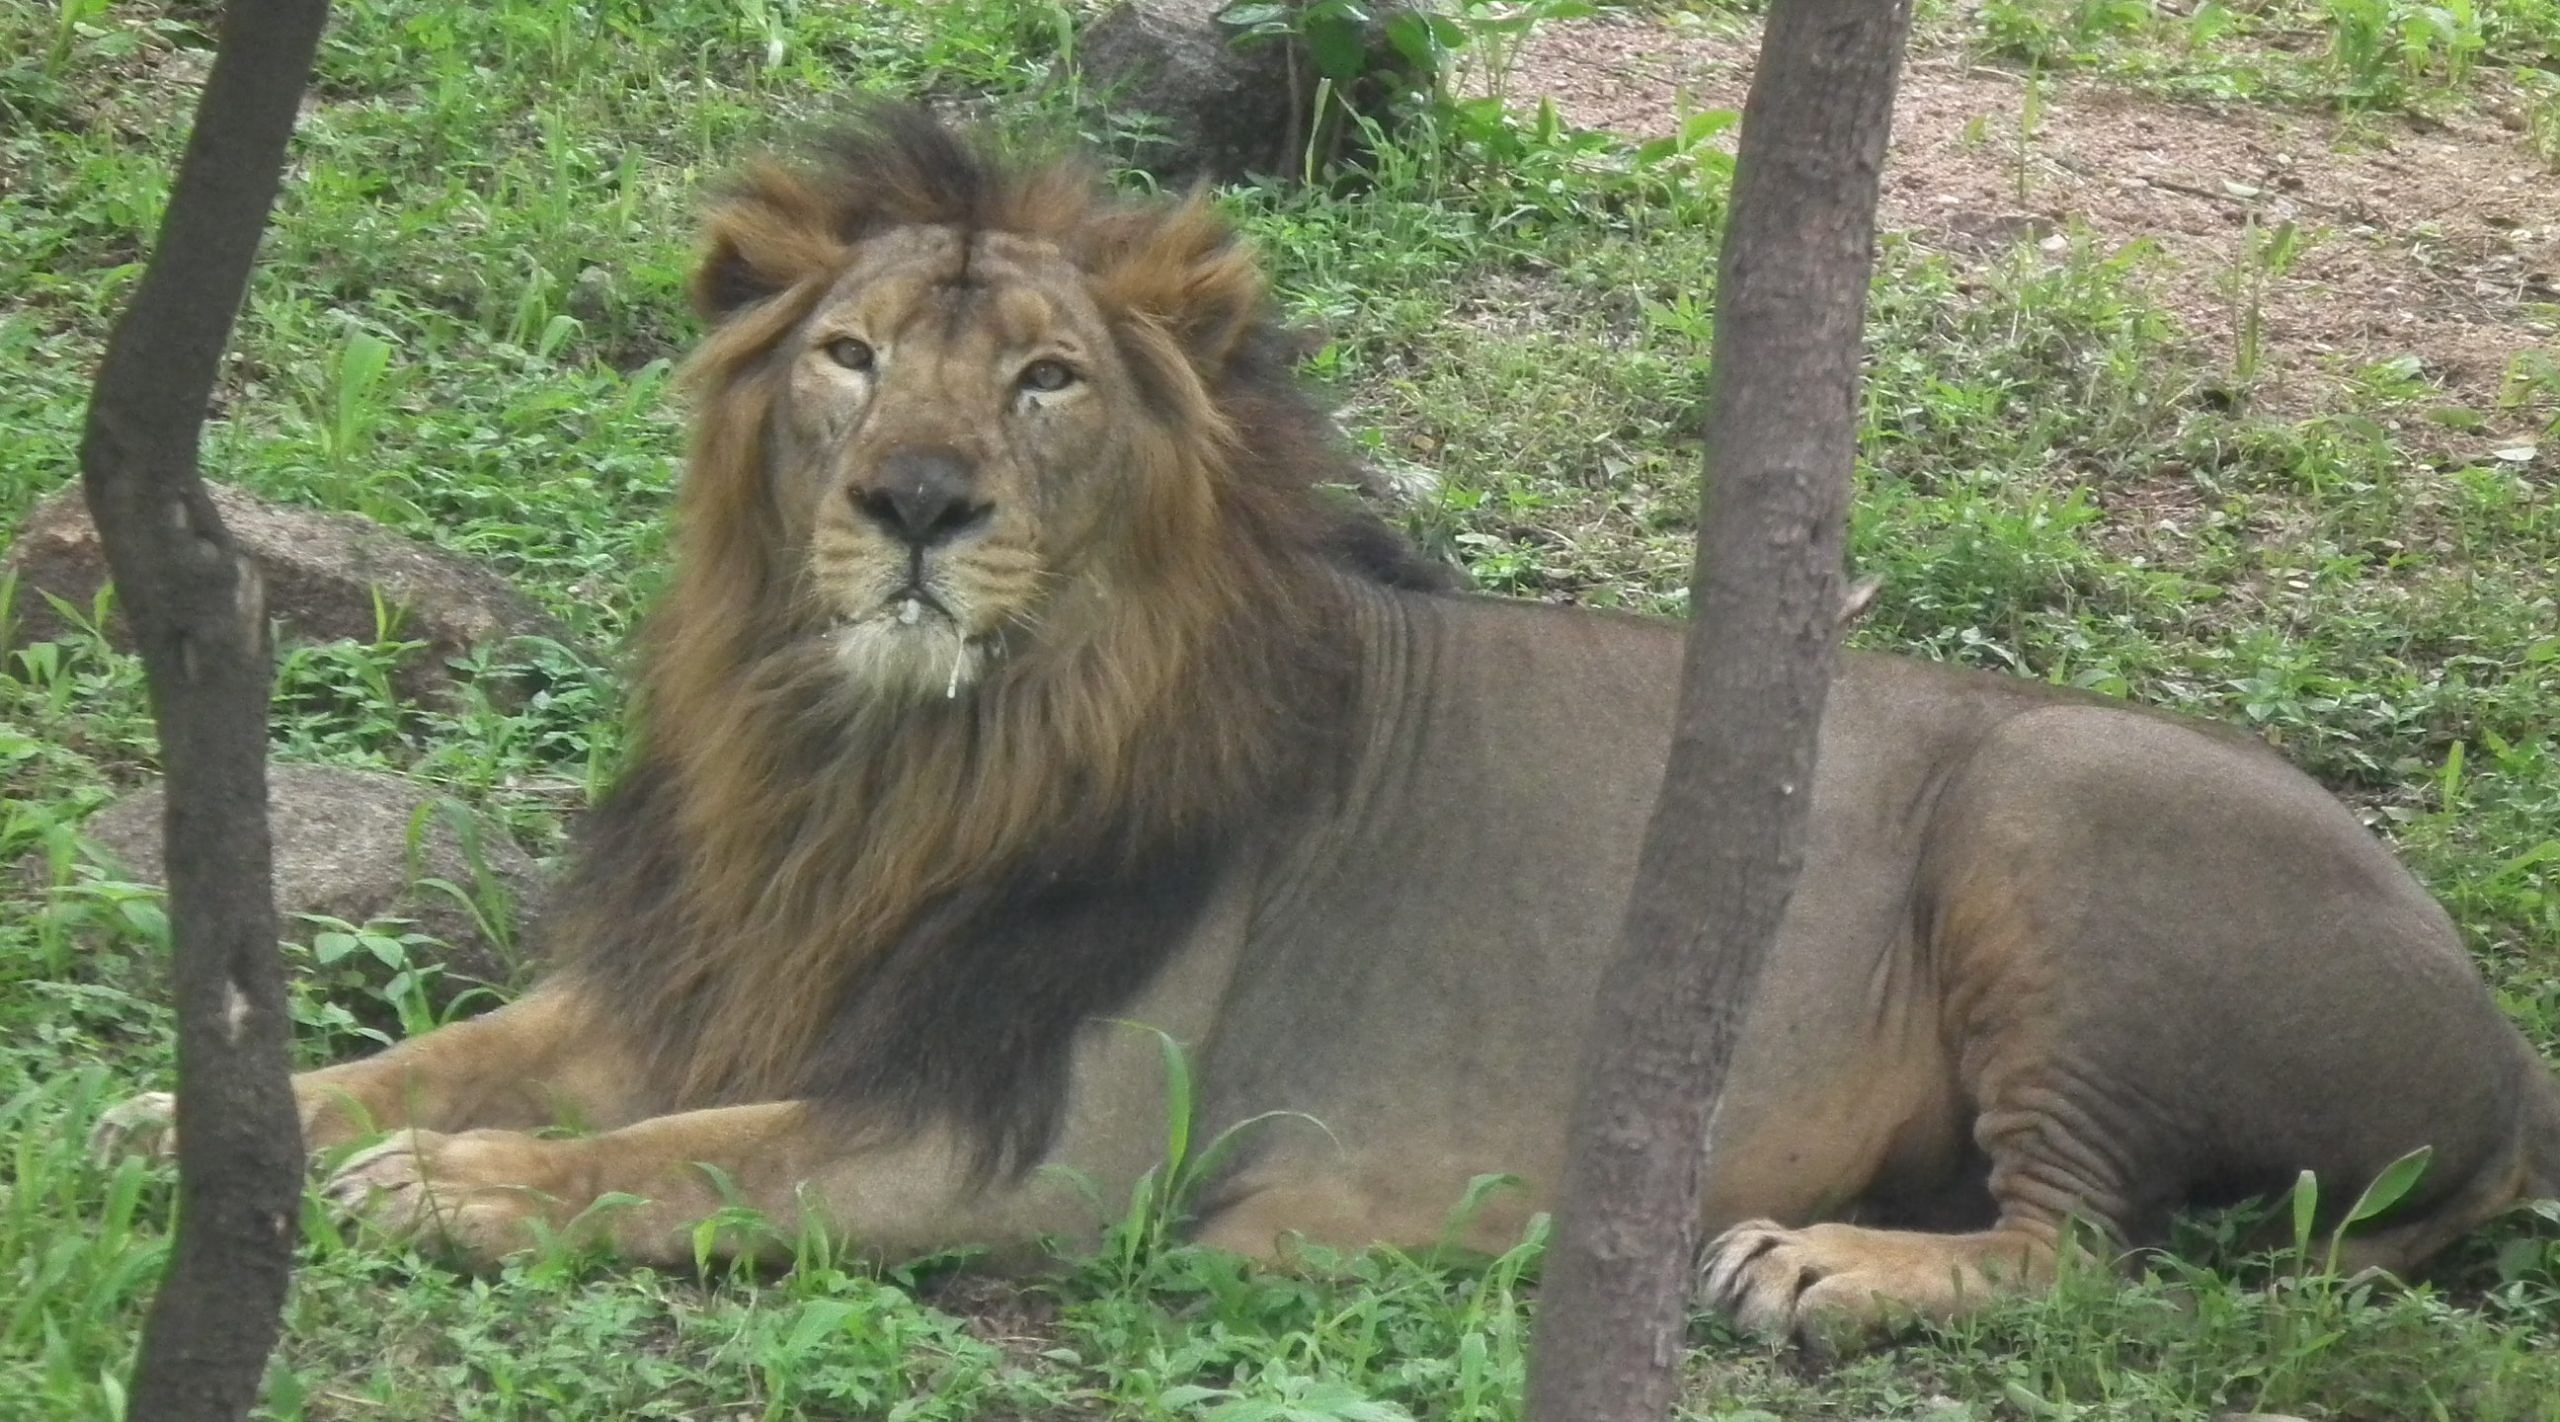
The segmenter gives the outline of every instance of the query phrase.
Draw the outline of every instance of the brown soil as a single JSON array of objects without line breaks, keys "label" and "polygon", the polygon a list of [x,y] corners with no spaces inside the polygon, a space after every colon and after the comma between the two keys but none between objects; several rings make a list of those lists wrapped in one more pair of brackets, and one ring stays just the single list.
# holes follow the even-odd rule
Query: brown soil
[{"label": "brown soil", "polygon": [[[2549,386],[2518,404],[2509,373],[2533,353],[2560,359],[2560,178],[2496,118],[2473,113],[2419,121],[2187,104],[2078,78],[2045,79],[2036,123],[2021,141],[2029,80],[1946,49],[1923,48],[1908,62],[1885,181],[1883,221],[1927,245],[1980,261],[2006,257],[2021,241],[2065,249],[2070,233],[2086,232],[2108,250],[2147,238],[2159,254],[2145,269],[2153,295],[2200,341],[2232,350],[2248,230],[2293,222],[2305,246],[2287,272],[2264,283],[2261,406],[2301,415],[2330,407],[2343,382],[2367,367],[2412,356],[2446,401],[2477,413],[2481,428],[2429,436],[2441,453],[2468,458],[2531,441],[2554,414]],[[1757,43],[1756,30],[1617,15],[1547,26],[1530,41],[1507,87],[1516,102],[1547,95],[1569,122],[1645,136],[1670,131],[1682,110],[1740,107]]]}]

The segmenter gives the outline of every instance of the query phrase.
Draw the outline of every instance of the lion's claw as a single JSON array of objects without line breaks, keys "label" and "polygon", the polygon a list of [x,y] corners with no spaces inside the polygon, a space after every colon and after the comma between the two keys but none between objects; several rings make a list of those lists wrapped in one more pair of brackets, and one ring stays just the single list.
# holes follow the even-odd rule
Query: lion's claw
[{"label": "lion's claw", "polygon": [[347,1158],[319,1189],[325,1201],[338,1212],[359,1217],[391,1234],[408,1234],[419,1224],[418,1207],[426,1190],[422,1156],[442,1137],[414,1130],[400,1132]]},{"label": "lion's claw", "polygon": [[1798,1300],[1819,1276],[1806,1280],[1801,1269],[1771,1267],[1775,1256],[1789,1244],[1794,1234],[1772,1220],[1758,1219],[1735,1225],[1712,1242],[1705,1251],[1700,1280],[1701,1302],[1725,1316],[1744,1334],[1773,1341],[1787,1340],[1796,1333]]},{"label": "lion's claw", "polygon": [[146,1092],[117,1103],[99,1116],[88,1139],[90,1156],[103,1166],[131,1153],[155,1160],[172,1159],[176,1150],[175,1097],[169,1092]]}]

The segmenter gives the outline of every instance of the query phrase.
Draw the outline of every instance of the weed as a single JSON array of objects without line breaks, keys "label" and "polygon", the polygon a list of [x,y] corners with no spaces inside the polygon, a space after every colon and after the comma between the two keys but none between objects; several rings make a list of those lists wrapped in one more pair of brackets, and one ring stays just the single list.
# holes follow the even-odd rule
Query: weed
[{"label": "weed", "polygon": [[2343,95],[2353,101],[2372,102],[2397,100],[2406,85],[2434,76],[2448,86],[2461,84],[2483,47],[2478,19],[2470,0],[2444,0],[2443,4],[2413,3],[2408,0],[2323,0],[2330,25],[2329,63],[2341,81]]},{"label": "weed", "polygon": [[2288,274],[2307,246],[2304,239],[2292,221],[2279,222],[2273,229],[2260,228],[2253,215],[2244,228],[2241,249],[2228,282],[2233,304],[2232,382],[2235,390],[2244,396],[2258,383],[2264,352],[2264,306],[2269,289]]},{"label": "weed", "polygon": [[2030,71],[2022,90],[2020,111],[2015,128],[2015,144],[2012,163],[2015,200],[2023,206],[2029,198],[2034,142],[2042,124],[2046,82],[2041,71]]},{"label": "weed", "polygon": [[[1157,1041],[1165,1088],[1164,1108],[1165,1136],[1161,1158],[1140,1175],[1126,1204],[1105,1230],[1097,1258],[1102,1276],[1128,1288],[1145,1279],[1172,1246],[1181,1227],[1188,1223],[1202,1188],[1218,1179],[1221,1167],[1246,1136],[1258,1128],[1284,1120],[1296,1120],[1330,1136],[1322,1123],[1295,1111],[1269,1111],[1231,1124],[1195,1149],[1193,1134],[1198,1124],[1195,1084],[1187,1052],[1172,1035],[1145,1024],[1125,1023],[1119,1026],[1151,1036]],[[1103,1218],[1111,1214],[1090,1180],[1071,1179]]]}]

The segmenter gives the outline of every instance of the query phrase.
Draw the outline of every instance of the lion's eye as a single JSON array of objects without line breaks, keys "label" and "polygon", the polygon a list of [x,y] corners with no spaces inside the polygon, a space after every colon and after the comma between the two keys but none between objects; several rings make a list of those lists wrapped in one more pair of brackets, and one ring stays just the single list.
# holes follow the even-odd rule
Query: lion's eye
[{"label": "lion's eye", "polygon": [[840,337],[826,343],[824,349],[829,358],[842,367],[853,371],[865,371],[872,367],[875,357],[871,347],[859,339],[848,337]]},{"label": "lion's eye", "polygon": [[1024,369],[1020,377],[1020,384],[1027,390],[1044,393],[1052,393],[1066,388],[1077,380],[1076,372],[1057,359],[1043,359],[1034,362]]}]

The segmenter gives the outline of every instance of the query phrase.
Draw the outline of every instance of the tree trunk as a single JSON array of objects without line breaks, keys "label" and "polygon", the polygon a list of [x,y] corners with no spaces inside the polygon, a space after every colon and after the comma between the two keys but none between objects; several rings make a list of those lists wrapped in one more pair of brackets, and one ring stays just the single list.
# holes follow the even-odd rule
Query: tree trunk
[{"label": "tree trunk", "polygon": [[109,341],[94,387],[80,458],[86,493],[120,601],[143,658],[167,781],[165,843],[178,1015],[179,1222],[172,1266],[146,1320],[127,1411],[136,1422],[242,1418],[254,1401],[275,1338],[295,1246],[304,1154],[288,1077],[288,1028],[271,885],[264,771],[272,664],[258,573],[229,540],[197,472],[200,429],[273,199],[327,9],[325,0],[234,0],[148,267]]},{"label": "tree trunk", "polygon": [[1843,526],[1856,443],[1862,315],[1871,274],[1875,206],[1910,0],[1773,0],[1742,123],[1730,218],[1719,265],[1703,511],[1675,741],[1644,845],[1617,958],[1602,985],[1553,1244],[1545,1268],[1527,1414],[1536,1422],[1626,1422],[1667,1417],[1676,1396],[1699,1230],[1706,1128],[1801,863],[1818,728],[1841,624]]}]

